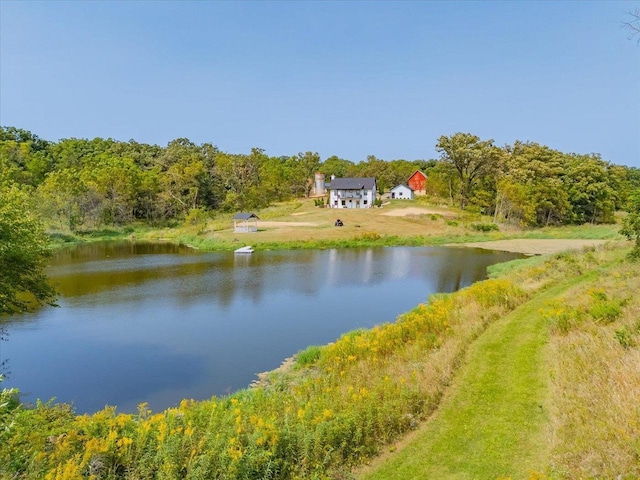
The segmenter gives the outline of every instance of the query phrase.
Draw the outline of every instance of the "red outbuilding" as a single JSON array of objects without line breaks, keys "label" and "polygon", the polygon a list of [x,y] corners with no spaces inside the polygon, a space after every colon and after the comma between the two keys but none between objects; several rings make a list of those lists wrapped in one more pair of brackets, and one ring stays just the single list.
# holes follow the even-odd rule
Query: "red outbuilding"
[{"label": "red outbuilding", "polygon": [[407,182],[407,185],[417,194],[426,194],[426,183],[427,177],[424,173],[418,170],[414,173],[413,173]]}]

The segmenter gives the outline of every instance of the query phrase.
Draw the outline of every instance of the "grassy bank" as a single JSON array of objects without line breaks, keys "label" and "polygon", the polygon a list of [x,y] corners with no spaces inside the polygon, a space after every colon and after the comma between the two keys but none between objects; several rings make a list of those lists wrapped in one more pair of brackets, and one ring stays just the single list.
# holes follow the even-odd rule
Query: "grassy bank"
[{"label": "grassy bank", "polygon": [[[640,382],[640,300],[633,294],[640,289],[640,265],[628,263],[622,251],[609,250],[604,252],[588,252],[581,255],[558,255],[544,262],[534,261],[519,274],[523,285],[542,283],[532,299],[491,326],[469,350],[465,365],[432,421],[425,423],[418,434],[400,446],[398,453],[385,455],[363,472],[361,477],[368,479],[430,478],[449,479],[497,478],[530,479],[572,479],[577,478],[640,479]],[[554,285],[548,282],[549,268],[558,268],[565,280]],[[563,258],[568,264],[558,265],[558,258]]]},{"label": "grassy bank", "polygon": [[548,444],[546,440],[549,402],[548,367],[548,335],[547,322],[539,310],[573,286],[594,278],[596,274],[592,271],[586,276],[577,276],[549,289],[493,324],[469,350],[464,366],[446,400],[435,417],[406,448],[369,474],[362,477],[367,479],[446,478],[470,479],[481,478],[525,478],[534,473],[542,474],[548,462]]},{"label": "grassy bank", "polygon": [[[392,323],[345,335],[331,345],[307,349],[290,370],[273,372],[263,386],[203,402],[185,401],[178,407],[155,413],[141,405],[137,415],[120,414],[112,407],[92,415],[76,416],[68,405],[40,404],[31,409],[15,404],[12,392],[3,392],[0,410],[0,476],[4,478],[290,478],[349,478],[351,469],[366,462],[421,425],[436,425],[452,443],[471,428],[486,437],[472,439],[477,455],[467,455],[468,448],[449,458],[421,454],[432,469],[439,465],[454,478],[486,478],[530,469],[559,478],[578,478],[577,472],[589,472],[607,479],[604,458],[614,458],[624,479],[637,472],[632,461],[640,454],[638,402],[629,404],[627,399],[637,399],[633,384],[623,380],[638,378],[639,302],[629,292],[638,291],[639,266],[623,263],[623,251],[611,248],[578,254],[556,254],[544,262],[513,269],[507,276],[482,282],[450,295],[437,295]],[[480,390],[462,389],[462,403],[469,408],[462,421],[445,421],[450,398],[457,398],[450,385],[461,385],[456,375],[461,364],[477,378]],[[615,406],[612,410],[600,401],[596,426],[590,411],[604,389]],[[516,358],[510,370],[495,376],[502,362]],[[594,328],[610,352],[606,356],[593,338]],[[491,415],[494,408],[515,422],[499,422]],[[603,441],[587,445],[585,435],[596,432]],[[525,456],[517,456],[533,440],[538,447]],[[491,470],[474,463],[487,457],[495,467]],[[553,381],[541,375],[540,365],[553,372]],[[502,433],[503,428],[516,437],[515,443]],[[547,354],[549,348],[558,350],[556,358]],[[600,418],[609,416],[603,431]],[[446,442],[436,452],[450,450]],[[561,312],[556,302],[571,309]],[[599,382],[593,394],[590,382]],[[511,457],[513,465],[502,462]]]}]

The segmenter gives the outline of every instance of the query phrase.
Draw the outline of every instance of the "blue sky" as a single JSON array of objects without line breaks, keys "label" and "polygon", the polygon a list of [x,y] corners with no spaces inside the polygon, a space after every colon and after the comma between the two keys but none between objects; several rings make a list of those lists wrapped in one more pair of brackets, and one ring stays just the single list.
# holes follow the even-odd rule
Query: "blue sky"
[{"label": "blue sky", "polygon": [[210,142],[231,153],[248,153],[252,147],[264,148],[269,155],[290,155],[303,151],[317,151],[323,159],[335,155],[357,162],[371,154],[384,159],[435,159],[437,137],[465,131],[503,145],[517,140],[534,141],[566,152],[597,153],[613,163],[640,167],[640,46],[620,24],[628,18],[625,12],[640,8],[640,1],[489,2],[381,1],[243,1],[122,1],[24,2],[0,0],[0,125],[24,128],[46,139],[106,137],[165,145],[174,138],[186,137],[197,143]]}]

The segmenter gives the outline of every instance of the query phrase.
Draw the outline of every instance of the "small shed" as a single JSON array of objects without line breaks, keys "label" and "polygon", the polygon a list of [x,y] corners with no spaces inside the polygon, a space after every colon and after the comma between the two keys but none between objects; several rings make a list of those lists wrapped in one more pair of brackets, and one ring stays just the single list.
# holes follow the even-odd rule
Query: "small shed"
[{"label": "small shed", "polygon": [[234,224],[234,232],[239,233],[244,233],[257,232],[257,221],[259,220],[258,216],[253,213],[245,212],[241,212],[236,214],[233,218]]},{"label": "small shed", "polygon": [[392,199],[403,199],[410,200],[414,199],[414,190],[406,185],[400,184],[392,189],[390,192]]}]

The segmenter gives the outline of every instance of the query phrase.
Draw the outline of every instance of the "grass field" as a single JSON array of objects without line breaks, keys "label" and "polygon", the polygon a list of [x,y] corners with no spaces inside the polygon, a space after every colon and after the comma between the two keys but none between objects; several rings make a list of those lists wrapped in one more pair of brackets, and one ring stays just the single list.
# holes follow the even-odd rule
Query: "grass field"
[{"label": "grass field", "polygon": [[[491,218],[465,212],[447,206],[430,204],[426,199],[420,198],[414,201],[394,200],[380,208],[366,209],[330,209],[314,207],[313,199],[305,199],[278,204],[256,212],[260,219],[257,233],[234,233],[232,214],[218,214],[214,218],[204,217],[190,223],[167,228],[152,228],[142,225],[115,228],[72,235],[67,232],[59,232],[54,235],[54,243],[61,244],[71,241],[79,241],[122,238],[174,241],[207,250],[230,250],[245,245],[251,245],[258,249],[319,248],[343,248],[365,246],[417,245],[441,245],[509,239],[620,239],[617,225],[550,227],[535,230],[501,226],[499,230],[482,231],[482,226],[491,224]],[[334,227],[336,218],[343,220],[344,227]]]}]

